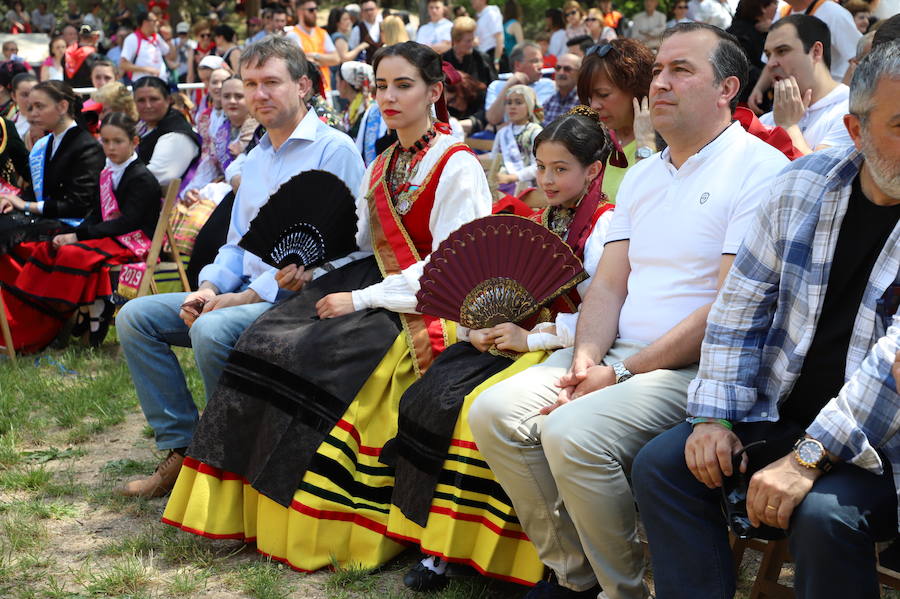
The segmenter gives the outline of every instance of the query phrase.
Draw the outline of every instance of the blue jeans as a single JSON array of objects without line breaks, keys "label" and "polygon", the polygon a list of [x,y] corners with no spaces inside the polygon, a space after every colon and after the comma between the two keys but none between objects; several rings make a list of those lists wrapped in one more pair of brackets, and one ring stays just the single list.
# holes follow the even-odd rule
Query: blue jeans
[{"label": "blue jeans", "polygon": [[271,303],[263,302],[220,309],[201,315],[189,329],[179,316],[180,308],[188,293],[167,293],[137,298],[126,303],[116,317],[116,328],[143,412],[155,434],[157,447],[163,450],[186,447],[190,444],[194,428],[199,417],[197,408],[187,387],[186,380],[171,346],[193,347],[195,361],[203,380],[208,401],[215,388],[229,354],[243,331],[260,315],[271,307]]},{"label": "blue jeans", "polygon": [[[717,599],[734,597],[736,583],[726,525],[720,504],[721,491],[709,489],[695,478],[687,468],[683,450],[692,426],[684,423],[652,440],[638,454],[633,467],[633,485],[640,512],[647,531],[658,599],[691,598]],[[789,543],[796,565],[794,586],[798,599],[838,597],[843,599],[880,597],[876,571],[875,542],[893,538],[897,533],[897,497],[890,468],[886,463],[885,474],[876,475],[850,464],[840,463],[816,481],[811,492],[795,510],[790,522]]]}]

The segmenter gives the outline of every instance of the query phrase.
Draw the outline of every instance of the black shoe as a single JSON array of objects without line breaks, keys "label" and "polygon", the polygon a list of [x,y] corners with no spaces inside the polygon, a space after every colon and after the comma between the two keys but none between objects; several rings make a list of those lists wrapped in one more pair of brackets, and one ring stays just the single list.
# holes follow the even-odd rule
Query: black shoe
[{"label": "black shoe", "polygon": [[525,595],[523,599],[595,599],[601,591],[601,587],[597,585],[588,590],[580,591],[575,591],[562,586],[557,583],[554,578],[552,581],[540,581]]},{"label": "black shoe", "polygon": [[115,308],[115,305],[108,301],[105,304],[103,312],[98,319],[89,319],[94,322],[98,322],[98,329],[89,333],[89,345],[95,348],[100,346],[107,335],[112,319]]},{"label": "black shoe", "polygon": [[420,562],[405,573],[403,580],[404,585],[414,591],[423,592],[436,591],[446,586],[449,581],[446,574],[439,574],[429,569]]},{"label": "black shoe", "polygon": [[71,337],[79,338],[89,331],[90,321],[89,315],[86,311],[79,310],[76,315],[75,323],[71,330]]}]

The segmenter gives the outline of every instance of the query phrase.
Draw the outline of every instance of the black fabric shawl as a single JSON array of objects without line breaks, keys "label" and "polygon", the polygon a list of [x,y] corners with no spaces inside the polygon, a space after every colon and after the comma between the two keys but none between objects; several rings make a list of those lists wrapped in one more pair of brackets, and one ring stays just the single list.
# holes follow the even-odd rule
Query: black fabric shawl
[{"label": "black fabric shawl", "polygon": [[113,237],[141,229],[149,239],[153,237],[161,208],[161,201],[158,182],[141,160],[137,159],[127,166],[116,189],[115,194],[121,215],[117,218],[103,222],[100,210],[90,214],[75,231],[79,240],[95,239],[105,237]]},{"label": "black fabric shawl", "polygon": [[[199,137],[194,131],[184,116],[172,108],[169,108],[168,112],[159,122],[155,128],[141,139],[136,152],[141,161],[149,165],[157,143],[162,136],[169,133],[180,133],[186,135],[197,147],[200,151],[201,145]],[[191,169],[189,165],[185,172]],[[195,161],[199,158],[199,152]]]},{"label": "black fabric shawl", "polygon": [[262,314],[240,337],[226,364],[216,389],[198,424],[187,454],[209,465],[243,476],[255,489],[283,506],[288,507],[306,471],[314,465],[316,452],[390,348],[402,327],[397,313],[381,309],[360,310],[338,318],[319,320],[315,306],[318,300],[330,293],[360,289],[383,280],[374,256],[346,265],[309,283],[298,293]]},{"label": "black fabric shawl", "polygon": [[[90,213],[99,209],[99,175],[105,163],[105,157],[100,145],[88,131],[76,125],[64,135],[58,148],[51,158],[49,146],[45,156],[43,191],[44,208],[43,216],[47,218],[84,218]],[[33,189],[30,191],[29,201],[34,201]]]},{"label": "black fabric shawl", "polygon": [[435,488],[442,478],[444,464],[464,399],[474,388],[514,363],[510,358],[481,352],[468,342],[458,342],[445,349],[436,359],[423,376],[405,391],[400,401],[397,436],[386,444],[381,453],[380,461],[395,468],[395,480],[391,501],[411,520],[422,527],[426,526]]},{"label": "black fabric shawl", "polygon": [[31,182],[31,176],[29,164],[29,152],[18,133],[14,123],[10,120],[3,118],[6,133],[5,144],[3,151],[0,155],[0,171],[9,184],[16,184],[13,174],[23,178],[27,182]]}]

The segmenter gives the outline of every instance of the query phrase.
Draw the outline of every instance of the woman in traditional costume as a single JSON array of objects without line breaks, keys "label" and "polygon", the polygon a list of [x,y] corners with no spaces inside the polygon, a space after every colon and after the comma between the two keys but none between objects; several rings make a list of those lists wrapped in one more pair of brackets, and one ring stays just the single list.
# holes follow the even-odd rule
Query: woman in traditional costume
[{"label": "woman in traditional costume", "polygon": [[340,75],[337,88],[342,99],[349,103],[348,107],[343,116],[342,125],[344,129],[355,140],[358,136],[361,121],[371,102],[371,88],[374,84],[374,74],[369,64],[357,61],[347,61],[340,66]]},{"label": "woman in traditional costume", "polygon": [[134,152],[138,142],[135,120],[121,113],[112,113],[105,118],[101,127],[101,141],[106,157],[106,166],[99,175],[100,187],[100,210],[91,212],[73,232],[57,235],[50,241],[22,244],[15,255],[20,258],[27,250],[27,261],[14,263],[18,271],[14,278],[3,278],[3,297],[7,307],[13,341],[17,350],[36,351],[50,343],[74,310],[83,306],[85,315],[73,331],[75,335],[90,331],[91,345],[99,346],[108,328],[113,306],[108,300],[112,292],[108,267],[145,259],[160,211],[159,189],[155,179]]},{"label": "woman in traditional costume", "polygon": [[[415,590],[433,590],[446,584],[448,562],[468,564],[487,575],[516,582],[533,584],[543,575],[543,565],[519,524],[509,500],[478,451],[467,423],[468,407],[481,390],[545,359],[552,350],[574,344],[578,308],[590,282],[589,278],[555,300],[541,315],[544,322],[527,328],[508,322],[489,329],[458,332],[460,338],[469,338],[453,345],[441,354],[426,374],[403,394],[399,409],[399,428],[396,439],[385,447],[380,459],[396,467],[387,535],[417,543],[428,556],[407,573],[403,583]],[[604,167],[613,145],[597,113],[582,104],[552,122],[533,140],[538,182],[550,205],[532,217],[565,240],[580,259],[588,275],[593,276],[601,257],[613,207],[601,190]]]},{"label": "woman in traditional costume", "polygon": [[[392,470],[379,462],[380,447],[395,434],[398,399],[454,337],[452,325],[415,313],[416,293],[427,256],[450,233],[468,221],[490,214],[492,202],[483,169],[467,146],[455,142],[448,133],[440,56],[425,45],[409,42],[381,49],[374,61],[376,99],[387,122],[399,138],[369,166],[357,201],[358,247],[366,256],[305,284],[299,293],[268,311],[243,333],[226,365],[218,387],[200,421],[162,521],[208,537],[255,540],[259,551],[300,570],[316,570],[337,563],[381,564],[403,550],[404,544],[386,538]],[[280,284],[292,290],[304,278],[301,271],[288,267],[279,273]],[[434,103],[439,122],[430,120]]]},{"label": "woman in traditional costume", "polygon": [[[196,175],[183,189],[181,201],[177,206],[172,221],[175,244],[184,255],[192,255],[197,236],[216,208],[232,190],[231,184],[224,180],[226,171],[235,159],[243,152],[260,124],[249,115],[242,79],[232,76],[219,84],[218,94],[224,116],[216,131],[211,131],[211,151],[208,155],[201,152],[201,161],[196,171]],[[225,70],[216,70],[212,76],[214,80]],[[216,87],[211,83],[210,92]]]},{"label": "woman in traditional costume", "polygon": [[[4,255],[0,263],[0,279],[7,281],[15,279],[16,269],[9,270],[13,262],[24,263],[30,251],[27,247],[15,247],[22,242],[37,240],[78,225],[86,216],[99,208],[99,175],[104,163],[102,148],[90,133],[75,121],[81,110],[81,101],[68,84],[58,81],[48,81],[37,84],[29,94],[29,118],[35,126],[51,132],[34,143],[29,155],[31,186],[16,193],[0,194],[0,254]],[[12,248],[17,248],[13,256],[8,255]]]},{"label": "woman in traditional costume", "polygon": [[225,112],[222,99],[222,93],[224,82],[234,76],[226,68],[219,68],[213,70],[209,76],[207,100],[208,104],[206,109],[198,114],[196,127],[201,143],[201,149],[196,168],[192,169],[183,182],[181,192],[182,196],[188,189],[199,189],[223,176],[225,167],[221,167],[219,159],[226,157],[219,152],[227,152],[227,143],[223,146],[217,146],[217,141],[221,141],[221,131],[223,126],[227,129],[229,120]]},{"label": "woman in traditional costume", "polygon": [[177,178],[184,179],[200,152],[200,139],[183,116],[171,106],[172,102],[168,86],[161,78],[146,75],[133,84],[133,90],[140,120],[139,126],[140,142],[136,151],[138,156],[156,178],[159,186],[166,186],[171,181]]}]

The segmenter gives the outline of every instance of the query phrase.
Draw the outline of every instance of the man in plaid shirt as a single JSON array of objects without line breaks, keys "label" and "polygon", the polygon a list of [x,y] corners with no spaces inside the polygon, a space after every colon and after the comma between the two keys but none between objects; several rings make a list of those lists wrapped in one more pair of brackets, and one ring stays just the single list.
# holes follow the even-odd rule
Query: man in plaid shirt
[{"label": "man in plaid shirt", "polygon": [[559,57],[557,64],[554,67],[556,92],[543,103],[544,118],[542,123],[545,128],[558,117],[566,112],[578,103],[578,98],[576,86],[582,61],[581,57],[570,53],[566,53]]},{"label": "man in plaid shirt", "polygon": [[725,518],[720,507],[723,478],[733,476],[732,457],[750,442],[765,438],[766,445],[753,447],[741,459],[739,470],[752,472],[746,503],[751,535],[765,537],[786,529],[796,564],[795,588],[799,597],[878,597],[875,543],[897,536],[900,472],[900,411],[895,362],[900,344],[900,317],[895,316],[900,282],[900,118],[900,40],[877,46],[861,63],[851,83],[850,114],[843,118],[856,147],[832,148],[797,160],[775,179],[770,201],[764,202],[709,316],[699,371],[688,392],[689,421],[657,437],[640,452],[633,467],[634,489],[650,542],[657,597],[732,597],[736,588]]}]

